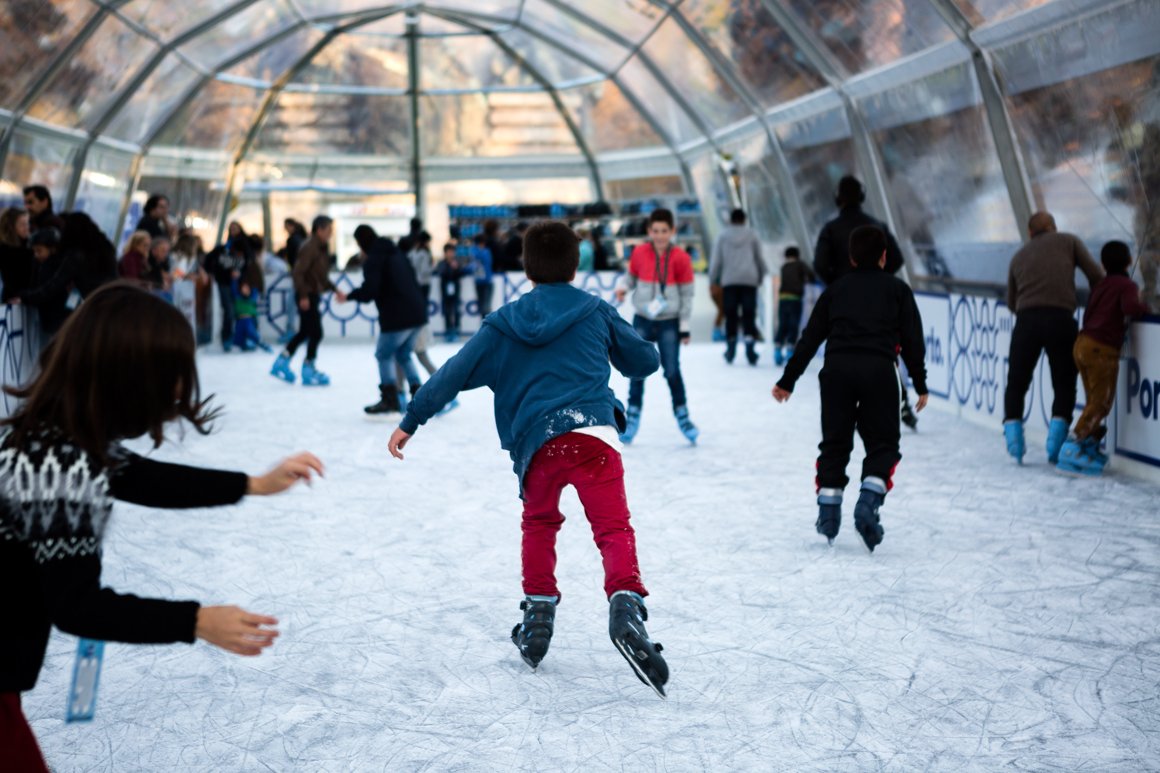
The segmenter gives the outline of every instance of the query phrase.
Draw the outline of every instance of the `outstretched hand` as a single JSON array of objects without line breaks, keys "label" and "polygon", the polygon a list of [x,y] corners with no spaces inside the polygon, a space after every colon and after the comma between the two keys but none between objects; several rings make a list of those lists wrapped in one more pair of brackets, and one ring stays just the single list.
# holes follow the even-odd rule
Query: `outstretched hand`
[{"label": "outstretched hand", "polygon": [[792,392],[786,390],[777,385],[775,385],[772,390],[772,397],[779,403],[783,403],[790,399]]},{"label": "outstretched hand", "polygon": [[264,648],[271,646],[279,633],[276,629],[264,627],[276,625],[278,621],[274,618],[248,612],[236,606],[213,606],[200,608],[197,614],[195,636],[231,653],[247,656],[258,656]]},{"label": "outstretched hand", "polygon": [[280,493],[286,490],[301,480],[309,484],[314,474],[323,477],[325,470],[323,463],[311,453],[302,452],[284,460],[265,475],[250,478],[246,494],[253,495],[268,495]]},{"label": "outstretched hand", "polygon": [[389,441],[388,447],[391,455],[400,460],[404,460],[404,455],[402,451],[413,435],[407,433],[398,427],[393,433]]}]

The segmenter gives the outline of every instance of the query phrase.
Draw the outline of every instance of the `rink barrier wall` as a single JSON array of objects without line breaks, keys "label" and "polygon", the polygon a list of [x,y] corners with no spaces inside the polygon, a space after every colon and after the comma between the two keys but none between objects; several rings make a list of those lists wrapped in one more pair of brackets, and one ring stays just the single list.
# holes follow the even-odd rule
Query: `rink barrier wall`
[{"label": "rink barrier wall", "polygon": [[[0,306],[0,382],[4,386],[22,384],[30,377],[39,348],[36,340],[37,328],[35,310],[20,305],[4,304]],[[0,390],[0,416],[8,416],[16,408],[16,400],[4,392]]]},{"label": "rink barrier wall", "polygon": [[[964,418],[994,429],[1000,447],[1009,349],[1015,317],[1002,300],[968,295],[918,292],[916,297],[924,325],[928,387],[932,398]],[[1160,480],[1160,317],[1151,316],[1132,325],[1121,356],[1121,370],[1114,408],[1108,422],[1107,448],[1117,456],[1147,468],[1136,471]],[[1024,421],[1029,437],[1038,439],[1046,436],[1053,393],[1045,354],[1040,357],[1025,403]],[[1078,401],[1075,417],[1083,409],[1084,389],[1077,378]],[[1082,308],[1076,318],[1082,320]]]}]

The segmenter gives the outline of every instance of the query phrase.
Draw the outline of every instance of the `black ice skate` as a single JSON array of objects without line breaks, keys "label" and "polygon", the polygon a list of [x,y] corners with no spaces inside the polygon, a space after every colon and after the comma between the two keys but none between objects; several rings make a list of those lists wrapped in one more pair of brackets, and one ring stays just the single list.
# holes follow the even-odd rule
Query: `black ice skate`
[{"label": "black ice skate", "polygon": [[512,640],[519,650],[522,658],[534,670],[545,656],[548,650],[553,632],[554,620],[557,598],[553,596],[529,596],[519,604],[524,613],[523,622],[513,628],[511,635]]},{"label": "black ice skate", "polygon": [[400,416],[397,387],[393,384],[388,385],[380,385],[380,400],[376,403],[365,407],[364,412],[369,420],[388,420]]},{"label": "black ice skate", "polygon": [[651,687],[660,697],[665,697],[664,687],[669,675],[667,664],[661,655],[662,645],[651,641],[644,626],[648,614],[642,599],[638,594],[628,591],[617,591],[610,599],[610,613],[609,630],[611,640],[633,669],[640,680]]},{"label": "black ice skate", "polygon": [[879,509],[885,500],[886,486],[882,480],[876,477],[868,477],[863,481],[859,498],[854,511],[855,527],[869,550],[873,552],[875,547],[883,541],[884,530],[879,521]]},{"label": "black ice skate", "polygon": [[839,532],[841,521],[842,489],[833,488],[823,488],[819,489],[817,501],[819,508],[819,514],[816,523],[816,529],[818,533],[826,537],[831,545]]}]

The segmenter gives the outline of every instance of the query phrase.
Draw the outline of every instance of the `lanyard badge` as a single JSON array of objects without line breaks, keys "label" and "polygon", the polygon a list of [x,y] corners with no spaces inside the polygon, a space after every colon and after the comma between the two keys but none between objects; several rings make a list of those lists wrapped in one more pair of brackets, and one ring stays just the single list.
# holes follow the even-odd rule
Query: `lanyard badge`
[{"label": "lanyard badge", "polygon": [[68,723],[90,721],[94,718],[100,673],[103,659],[104,641],[81,638],[78,642],[77,653],[69,695],[66,719]]}]

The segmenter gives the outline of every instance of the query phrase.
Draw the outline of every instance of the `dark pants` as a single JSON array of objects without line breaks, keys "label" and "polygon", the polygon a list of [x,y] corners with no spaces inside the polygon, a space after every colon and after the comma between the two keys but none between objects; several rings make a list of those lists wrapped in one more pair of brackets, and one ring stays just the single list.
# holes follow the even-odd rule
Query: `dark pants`
[{"label": "dark pants", "polygon": [[726,335],[727,340],[736,340],[738,336],[738,312],[740,311],[742,328],[747,339],[755,339],[757,335],[756,318],[757,294],[757,288],[752,286],[738,285],[723,286],[723,309],[725,317]]},{"label": "dark pants", "polygon": [[1054,395],[1051,416],[1066,419],[1070,423],[1077,400],[1076,382],[1078,373],[1073,357],[1073,349],[1079,329],[1072,313],[1064,309],[1040,308],[1021,311],[1017,315],[1011,338],[1005,399],[1005,420],[1023,420],[1025,397],[1032,382],[1034,370],[1042,353],[1046,350]]},{"label": "dark pants", "polygon": [[849,480],[846,469],[853,447],[855,430],[862,439],[866,454],[862,470],[862,479],[873,476],[885,480],[888,490],[892,485],[891,478],[900,458],[900,387],[896,366],[893,360],[873,355],[841,354],[826,357],[819,379],[820,385],[822,438],[817,466],[817,484],[819,488],[844,488]]},{"label": "dark pants", "polygon": [[303,342],[307,342],[307,348],[306,361],[312,361],[316,359],[318,348],[323,336],[320,305],[320,296],[313,294],[309,296],[309,310],[300,310],[299,319],[299,328],[297,333],[286,346],[286,352],[292,357]]},{"label": "dark pants", "polygon": [[222,345],[232,344],[235,330],[236,315],[232,290],[230,284],[217,283],[222,318],[220,330]]},{"label": "dark pants", "polygon": [[[680,350],[680,331],[678,319],[656,321],[637,315],[633,319],[633,327],[641,337],[658,345],[663,376],[669,385],[674,409],[684,406],[686,402],[686,393],[680,370],[679,354]],[[629,405],[639,408],[643,405],[644,379],[632,379],[630,382]]]},{"label": "dark pants", "polygon": [[565,519],[559,507],[562,490],[569,484],[575,488],[591,526],[594,539],[601,554],[605,578],[604,587],[607,597],[622,589],[648,596],[642,581],[624,485],[624,471],[621,456],[599,439],[579,433],[569,433],[547,442],[534,456],[525,477],[523,490],[522,547],[523,591],[529,595],[560,596],[555,575],[556,559],[556,537]]},{"label": "dark pants", "polygon": [[775,337],[775,346],[792,346],[796,344],[798,338],[803,307],[803,301],[799,298],[780,298],[778,302],[778,325]]},{"label": "dark pants", "polygon": [[491,282],[476,282],[475,286],[476,290],[478,308],[481,318],[486,317],[491,311],[492,306],[493,286]]},{"label": "dark pants", "polygon": [[459,299],[458,295],[447,295],[445,292],[442,297],[442,309],[445,325],[445,333],[458,332],[460,325],[460,316]]}]

